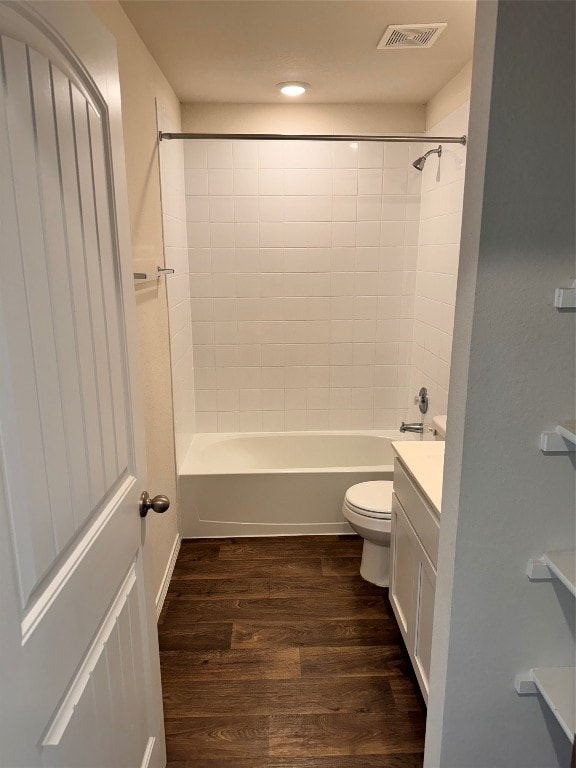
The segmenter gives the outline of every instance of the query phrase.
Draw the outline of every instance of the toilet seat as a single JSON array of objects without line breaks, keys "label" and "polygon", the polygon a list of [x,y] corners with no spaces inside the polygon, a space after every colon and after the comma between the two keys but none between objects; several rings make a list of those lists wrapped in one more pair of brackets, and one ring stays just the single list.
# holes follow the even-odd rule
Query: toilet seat
[{"label": "toilet seat", "polygon": [[349,488],[345,495],[344,506],[349,510],[364,517],[391,520],[392,496],[393,483],[390,481],[369,481],[357,484]]}]

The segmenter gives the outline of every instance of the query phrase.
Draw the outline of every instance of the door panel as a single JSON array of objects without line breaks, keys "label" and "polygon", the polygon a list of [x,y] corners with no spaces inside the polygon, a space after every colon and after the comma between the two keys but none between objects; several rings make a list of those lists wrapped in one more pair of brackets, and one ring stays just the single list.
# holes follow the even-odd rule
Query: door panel
[{"label": "door panel", "polygon": [[391,602],[407,647],[410,652],[412,647],[414,622],[415,598],[415,576],[417,569],[417,554],[410,525],[397,498],[393,494],[392,513],[392,524],[391,579],[390,594]]},{"label": "door panel", "polygon": [[433,568],[422,550],[419,564],[416,627],[416,634],[414,646],[414,655],[426,693],[429,689],[429,682],[431,655],[436,578]]},{"label": "door panel", "polygon": [[[20,42],[4,36],[0,40],[0,51],[5,89],[5,138],[7,150],[1,172],[13,177],[15,208],[12,257],[13,278],[0,289],[3,304],[12,295],[10,325],[20,331],[14,334],[15,345],[26,336],[28,388],[14,387],[11,400],[18,413],[36,415],[27,421],[28,431],[14,430],[10,438],[11,452],[20,464],[28,457],[43,481],[32,486],[21,476],[19,488],[12,483],[18,474],[8,471],[8,494],[19,501],[14,518],[29,517],[24,533],[16,536],[19,553],[30,530],[33,544],[33,561],[19,568],[23,598],[27,600],[40,580],[117,485],[120,473],[130,463],[126,448],[126,388],[125,365],[120,354],[122,335],[118,322],[119,276],[110,236],[110,212],[105,187],[106,171],[102,123],[91,102],[48,59]],[[22,483],[39,497],[22,504],[27,495]]]},{"label": "door panel", "polygon": [[138,498],[145,484],[131,266],[128,233],[115,43],[83,3],[0,3],[0,383],[0,612],[4,620],[0,632],[0,764],[16,768],[163,765],[165,760],[157,641],[150,596],[144,590],[143,542],[146,528],[138,513]]}]

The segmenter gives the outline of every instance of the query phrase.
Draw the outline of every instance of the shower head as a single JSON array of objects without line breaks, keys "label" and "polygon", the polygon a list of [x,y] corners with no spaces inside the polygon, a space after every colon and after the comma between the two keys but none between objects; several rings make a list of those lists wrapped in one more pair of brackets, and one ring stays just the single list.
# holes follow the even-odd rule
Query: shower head
[{"label": "shower head", "polygon": [[412,163],[413,167],[419,171],[422,171],[429,155],[433,154],[437,154],[440,159],[442,152],[442,145],[439,145],[437,149],[430,150],[416,160]]}]

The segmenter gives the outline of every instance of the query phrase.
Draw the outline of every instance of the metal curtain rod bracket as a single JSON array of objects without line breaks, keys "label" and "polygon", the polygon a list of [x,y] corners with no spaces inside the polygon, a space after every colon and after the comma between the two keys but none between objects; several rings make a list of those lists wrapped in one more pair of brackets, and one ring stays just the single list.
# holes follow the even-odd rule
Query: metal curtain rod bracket
[{"label": "metal curtain rod bracket", "polygon": [[283,141],[324,141],[357,142],[363,141],[374,142],[429,143],[454,143],[466,146],[468,136],[450,137],[438,137],[398,135],[331,135],[309,134],[260,134],[256,133],[252,134],[200,133],[177,133],[160,131],[159,136],[159,141],[176,139],[223,140]]}]

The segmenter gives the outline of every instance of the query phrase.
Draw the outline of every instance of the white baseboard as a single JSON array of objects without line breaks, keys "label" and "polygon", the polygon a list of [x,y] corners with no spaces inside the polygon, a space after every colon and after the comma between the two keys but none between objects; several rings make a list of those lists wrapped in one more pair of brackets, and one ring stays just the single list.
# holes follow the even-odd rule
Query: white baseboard
[{"label": "white baseboard", "polygon": [[181,539],[180,534],[177,534],[163,578],[161,585],[156,598],[156,618],[158,622],[160,616],[172,576],[181,545]]}]

